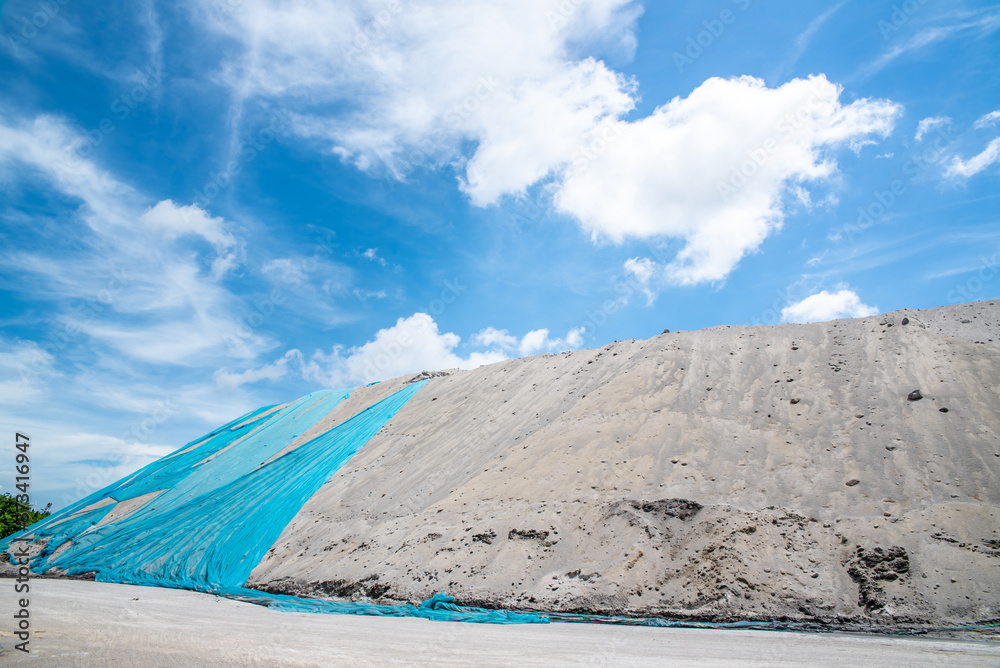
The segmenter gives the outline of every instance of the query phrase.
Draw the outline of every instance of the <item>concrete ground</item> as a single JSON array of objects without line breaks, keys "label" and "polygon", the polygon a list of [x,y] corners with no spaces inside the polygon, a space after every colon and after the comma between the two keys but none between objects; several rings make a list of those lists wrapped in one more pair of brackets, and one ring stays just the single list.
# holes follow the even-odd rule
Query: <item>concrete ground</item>
[{"label": "concrete ground", "polygon": [[186,591],[64,580],[33,580],[30,584],[31,654],[15,651],[12,621],[18,605],[13,580],[0,580],[4,592],[0,599],[0,663],[7,665],[55,666],[117,666],[168,667],[205,666],[659,666],[1000,666],[1000,642],[830,634],[642,628],[571,624],[500,626],[434,622],[418,619],[284,613],[249,604]]}]

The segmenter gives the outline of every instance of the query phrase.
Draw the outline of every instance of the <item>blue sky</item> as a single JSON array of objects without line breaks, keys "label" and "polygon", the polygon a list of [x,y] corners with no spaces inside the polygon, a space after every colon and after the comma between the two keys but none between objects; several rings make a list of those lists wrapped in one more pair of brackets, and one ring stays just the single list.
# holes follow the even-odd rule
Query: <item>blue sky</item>
[{"label": "blue sky", "polygon": [[[288,401],[320,387],[346,387],[425,369],[456,367],[710,326],[821,320],[997,297],[1000,238],[1000,9],[993,1],[809,2],[747,0],[656,3],[602,0],[423,1],[216,0],[142,1],[9,0],[0,5],[0,419],[3,433],[28,432],[34,438],[33,498],[63,506],[253,407]],[[0,464],[0,486],[11,488],[13,456]]]}]

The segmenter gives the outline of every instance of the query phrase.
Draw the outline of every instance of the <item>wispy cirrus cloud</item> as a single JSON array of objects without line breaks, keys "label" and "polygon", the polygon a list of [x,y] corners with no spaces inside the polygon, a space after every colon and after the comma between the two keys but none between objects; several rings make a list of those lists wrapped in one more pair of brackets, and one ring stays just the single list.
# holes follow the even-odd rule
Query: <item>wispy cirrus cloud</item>
[{"label": "wispy cirrus cloud", "polygon": [[793,69],[824,25],[847,4],[848,0],[843,0],[826,9],[812,20],[809,24],[796,38],[790,50],[778,65],[769,79],[781,83]]},{"label": "wispy cirrus cloud", "polygon": [[968,179],[978,174],[994,164],[1000,162],[1000,138],[995,138],[980,153],[966,160],[955,156],[945,170],[945,176],[955,179]]},{"label": "wispy cirrus cloud", "polygon": [[922,141],[924,137],[927,133],[936,128],[948,125],[953,120],[949,117],[939,116],[941,117],[930,117],[920,120],[914,137],[917,142]]},{"label": "wispy cirrus cloud", "polygon": [[923,27],[909,37],[894,44],[880,55],[860,68],[855,76],[865,78],[873,76],[902,57],[919,53],[932,46],[949,39],[964,38],[978,39],[986,37],[1000,29],[1000,14],[988,10],[984,12],[963,12],[940,19],[940,24]]},{"label": "wispy cirrus cloud", "polygon": [[[253,357],[271,345],[260,335],[237,338],[239,299],[224,285],[225,276],[239,263],[242,250],[232,224],[193,205],[179,205],[170,200],[155,202],[88,159],[80,158],[75,149],[84,139],[72,126],[57,118],[43,115],[32,120],[0,119],[0,166],[10,169],[16,165],[41,177],[56,192],[79,202],[69,225],[61,226],[44,246],[35,245],[4,256],[2,263],[10,272],[33,276],[35,281],[20,284],[37,297],[54,303],[56,317],[78,334],[134,359],[156,364],[198,364],[220,356]],[[72,252],[73,262],[65,262],[62,255]]]},{"label": "wispy cirrus cloud", "polygon": [[1000,110],[996,110],[982,116],[976,120],[973,127],[976,129],[982,129],[996,125],[1000,120]]}]

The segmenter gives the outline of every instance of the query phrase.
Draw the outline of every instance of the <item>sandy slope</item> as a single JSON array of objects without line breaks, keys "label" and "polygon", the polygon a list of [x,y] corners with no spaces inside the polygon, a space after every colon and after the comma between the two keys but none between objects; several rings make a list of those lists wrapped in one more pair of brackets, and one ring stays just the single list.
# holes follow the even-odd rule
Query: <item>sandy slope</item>
[{"label": "sandy slope", "polygon": [[[433,379],[354,459],[308,502],[251,576],[252,587],[317,596],[420,600],[442,589],[466,602],[527,609],[682,615],[718,619],[755,617],[946,625],[1000,618],[1000,311],[993,301],[810,325],[715,328],[610,344],[601,349],[520,359]],[[404,385],[405,378],[357,390],[315,429],[331,425]],[[909,402],[908,393],[919,388],[924,399]]]},{"label": "sandy slope", "polygon": [[[72,667],[131,666],[175,668],[213,666],[267,667],[280,666],[511,666],[519,667],[600,666],[831,666],[996,666],[1000,661],[1000,645],[993,643],[822,634],[634,628],[572,624],[498,626],[437,622],[408,618],[381,618],[276,612],[262,607],[185,591],[88,582],[45,580],[31,583],[32,632],[28,655],[15,651],[8,624],[0,626],[0,664],[60,668]],[[10,620],[15,610],[14,596],[1,596],[0,617]]]}]

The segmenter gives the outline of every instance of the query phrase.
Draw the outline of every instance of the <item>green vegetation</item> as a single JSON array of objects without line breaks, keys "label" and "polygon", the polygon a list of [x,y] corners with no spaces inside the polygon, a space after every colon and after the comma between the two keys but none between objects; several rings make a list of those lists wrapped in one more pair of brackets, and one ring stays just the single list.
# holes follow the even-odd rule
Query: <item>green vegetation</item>
[{"label": "green vegetation", "polygon": [[10,535],[50,515],[49,508],[51,504],[43,510],[32,509],[29,505],[17,500],[15,496],[8,493],[1,493],[0,498],[0,539]]}]

